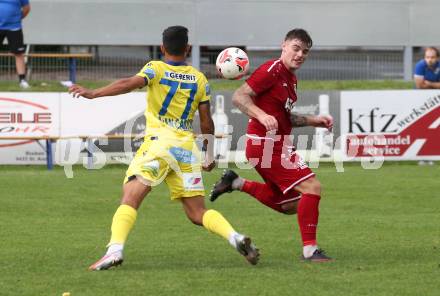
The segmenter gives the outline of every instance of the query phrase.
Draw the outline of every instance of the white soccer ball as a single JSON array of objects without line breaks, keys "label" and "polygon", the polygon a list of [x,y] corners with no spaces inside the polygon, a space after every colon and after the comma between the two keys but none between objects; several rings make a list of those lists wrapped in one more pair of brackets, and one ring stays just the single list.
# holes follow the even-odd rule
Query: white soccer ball
[{"label": "white soccer ball", "polygon": [[218,56],[216,62],[216,67],[221,76],[227,79],[239,79],[243,77],[247,72],[249,68],[249,60],[247,54],[239,48],[231,47],[223,50]]}]

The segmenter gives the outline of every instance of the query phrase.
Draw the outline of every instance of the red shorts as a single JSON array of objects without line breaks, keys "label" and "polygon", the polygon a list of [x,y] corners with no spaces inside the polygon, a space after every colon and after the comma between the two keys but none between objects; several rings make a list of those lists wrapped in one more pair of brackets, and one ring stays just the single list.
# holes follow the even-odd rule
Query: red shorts
[{"label": "red shorts", "polygon": [[254,139],[248,138],[246,148],[246,156],[250,163],[252,164],[268,186],[275,192],[274,197],[278,200],[274,201],[278,204],[296,200],[300,198],[300,193],[292,189],[297,185],[315,175],[299,155],[294,152],[291,146],[287,146],[275,145],[272,150],[273,143],[265,143],[274,140]]}]

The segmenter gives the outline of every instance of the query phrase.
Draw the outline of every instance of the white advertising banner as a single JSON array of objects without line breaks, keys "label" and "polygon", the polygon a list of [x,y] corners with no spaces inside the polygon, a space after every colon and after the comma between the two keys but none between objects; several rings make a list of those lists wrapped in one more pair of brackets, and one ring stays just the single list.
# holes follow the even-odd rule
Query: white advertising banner
[{"label": "white advertising banner", "polygon": [[[24,138],[29,137],[41,137],[52,136],[56,137],[60,135],[60,113],[59,94],[55,93],[0,93],[0,137]],[[7,164],[42,164],[46,162],[45,141],[37,141],[25,139],[19,140],[4,140],[0,141],[0,163]]]},{"label": "white advertising banner", "polygon": [[92,100],[88,100],[83,98],[73,98],[69,93],[60,93],[61,104],[60,111],[62,116],[61,133],[63,136],[82,135],[104,135],[116,127],[144,112],[146,105],[145,92],[135,92],[131,93],[112,97],[105,97]]},{"label": "white advertising banner", "polygon": [[354,160],[364,157],[382,157],[386,160],[440,160],[440,90],[403,90],[401,91],[341,91],[341,116],[340,120],[342,148],[345,158]]},{"label": "white advertising banner", "polygon": [[0,93],[0,131],[2,136],[7,137],[25,137],[54,136],[58,136],[60,131],[60,125],[59,114],[60,116],[59,94],[55,93]]},{"label": "white advertising banner", "polygon": [[[17,93],[0,93],[0,138],[21,137],[59,137],[104,135],[136,116],[143,113],[146,105],[145,92],[137,92],[119,96],[100,98],[92,101],[82,98],[74,98],[66,93],[42,93],[21,92]],[[16,140],[0,140],[0,164],[46,164],[46,140],[14,139]],[[72,141],[76,145],[82,145],[80,140]],[[54,150],[60,145],[53,145]],[[57,150],[53,153],[57,158]]]}]

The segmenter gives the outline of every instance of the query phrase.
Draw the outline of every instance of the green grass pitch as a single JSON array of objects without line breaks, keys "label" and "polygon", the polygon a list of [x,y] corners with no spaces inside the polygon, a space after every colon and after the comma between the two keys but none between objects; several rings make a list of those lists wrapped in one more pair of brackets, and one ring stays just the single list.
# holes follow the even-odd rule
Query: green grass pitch
[{"label": "green grass pitch", "polygon": [[[333,165],[322,165],[315,170],[324,188],[320,214],[319,243],[337,261],[323,264],[302,263],[298,260],[301,248],[296,216],[281,215],[263,206],[245,194],[235,193],[222,197],[214,204],[207,202],[207,206],[219,210],[240,231],[250,235],[261,250],[261,260],[257,266],[251,266],[222,239],[190,223],[186,218],[179,203],[170,201],[165,185],[158,187],[147,197],[139,212],[137,223],[127,242],[124,265],[115,269],[102,272],[89,272],[86,268],[103,254],[108,239],[111,220],[119,201],[125,166],[108,166],[103,169],[92,171],[75,166],[73,179],[67,179],[60,167],[48,172],[44,167],[28,167],[0,166],[0,295],[60,295],[64,292],[70,292],[71,296],[122,295],[378,295],[438,295],[440,270],[440,166],[418,166],[412,163],[388,163],[378,170],[365,170],[358,163],[345,165],[345,173],[337,173]],[[205,176],[205,184],[210,187],[222,173],[219,169]],[[244,177],[258,179],[256,173],[251,170],[241,170]]]}]

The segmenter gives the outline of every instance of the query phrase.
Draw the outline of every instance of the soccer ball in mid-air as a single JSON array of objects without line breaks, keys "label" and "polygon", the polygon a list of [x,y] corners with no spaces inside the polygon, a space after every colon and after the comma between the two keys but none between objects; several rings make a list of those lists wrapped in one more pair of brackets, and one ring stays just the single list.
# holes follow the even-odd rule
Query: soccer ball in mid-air
[{"label": "soccer ball in mid-air", "polygon": [[239,79],[243,77],[247,72],[249,68],[249,60],[247,54],[239,48],[231,47],[223,50],[218,56],[216,62],[216,67],[218,71],[224,78],[229,79]]}]

